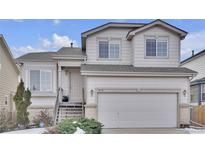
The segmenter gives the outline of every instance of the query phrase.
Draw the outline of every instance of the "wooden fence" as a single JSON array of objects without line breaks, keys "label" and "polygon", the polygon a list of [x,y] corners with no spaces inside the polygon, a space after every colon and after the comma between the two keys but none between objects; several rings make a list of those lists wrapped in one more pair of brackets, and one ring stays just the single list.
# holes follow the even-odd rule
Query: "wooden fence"
[{"label": "wooden fence", "polygon": [[191,107],[191,111],[190,115],[191,121],[192,121],[199,124],[204,125],[205,125],[205,105],[200,105],[198,106],[193,106]]}]

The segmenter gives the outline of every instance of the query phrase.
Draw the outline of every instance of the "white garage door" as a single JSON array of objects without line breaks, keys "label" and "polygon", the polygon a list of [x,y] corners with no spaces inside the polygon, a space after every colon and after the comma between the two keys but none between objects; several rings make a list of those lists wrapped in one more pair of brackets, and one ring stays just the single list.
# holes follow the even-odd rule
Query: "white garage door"
[{"label": "white garage door", "polygon": [[151,94],[146,93],[142,94],[130,94],[122,93],[118,94],[110,93],[99,93],[98,96],[98,120],[103,123],[105,128],[146,128],[151,127],[149,128],[160,127],[177,127],[177,94]]}]

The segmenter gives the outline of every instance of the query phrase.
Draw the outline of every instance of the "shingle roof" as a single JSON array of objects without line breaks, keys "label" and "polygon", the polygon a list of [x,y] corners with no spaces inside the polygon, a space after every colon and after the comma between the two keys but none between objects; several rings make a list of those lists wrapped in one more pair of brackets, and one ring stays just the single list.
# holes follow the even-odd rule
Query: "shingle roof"
[{"label": "shingle roof", "polygon": [[86,33],[91,32],[95,30],[100,28],[104,28],[105,26],[105,28],[110,27],[129,27],[133,28],[140,27],[144,25],[146,25],[146,23],[130,23],[116,22],[110,22],[106,23],[102,25],[96,27],[86,31],[80,34],[82,35]]},{"label": "shingle roof", "polygon": [[[139,28],[142,28],[146,26],[154,23],[158,21],[167,25],[174,28],[175,29],[176,29],[183,32],[187,34],[188,32],[185,31],[179,28],[164,21],[159,19],[157,19],[149,23],[145,24],[141,27]],[[137,30],[135,29],[131,30],[130,30],[127,35],[129,35],[129,33],[132,33],[130,32]]]},{"label": "shingle roof", "polygon": [[19,61],[52,61],[52,57],[55,52],[37,52],[33,53],[29,53],[19,57],[15,60]]},{"label": "shingle roof", "polygon": [[84,56],[85,54],[82,50],[81,48],[71,47],[63,47],[57,51],[56,55],[62,55],[75,56],[79,56],[77,55],[81,56]]},{"label": "shingle roof", "polygon": [[204,83],[203,84],[205,83],[205,77],[198,79],[191,82],[191,85],[200,84]]},{"label": "shingle roof", "polygon": [[20,61],[53,61],[53,57],[56,56],[84,56],[85,54],[82,50],[81,48],[74,48],[68,47],[64,47],[60,49],[56,52],[39,52],[29,53],[19,57],[15,60]]},{"label": "shingle roof", "polygon": [[81,71],[100,72],[98,71],[105,72],[137,72],[144,73],[149,72],[170,73],[183,73],[194,74],[198,73],[194,71],[186,68],[180,67],[135,67],[131,65],[98,65],[88,64],[85,64],[81,65]]},{"label": "shingle roof", "polygon": [[205,54],[205,50],[203,50],[194,55],[182,61],[181,64],[182,65],[197,58],[204,55]]}]

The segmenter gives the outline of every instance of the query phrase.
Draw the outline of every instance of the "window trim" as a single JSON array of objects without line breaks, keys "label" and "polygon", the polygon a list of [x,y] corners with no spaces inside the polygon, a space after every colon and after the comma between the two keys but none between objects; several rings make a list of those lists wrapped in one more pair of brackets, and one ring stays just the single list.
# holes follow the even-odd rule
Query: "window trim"
[{"label": "window trim", "polygon": [[[121,53],[122,49],[121,51],[122,46],[122,42],[121,38],[97,38],[97,60],[107,61],[111,60],[109,61],[117,61],[121,60],[122,52]],[[113,41],[118,41],[119,43],[119,57],[117,58],[110,58],[110,42]],[[99,55],[99,42],[102,41],[107,41],[108,43],[108,58],[100,58]]]},{"label": "window trim", "polygon": [[[158,36],[156,35],[152,36],[144,36],[144,50],[145,48],[144,57],[146,59],[168,59],[169,57],[169,36],[165,36],[161,35]],[[167,55],[165,56],[158,56],[157,53],[157,42],[158,42],[161,37],[162,39],[162,37],[166,38],[167,46]],[[156,56],[147,56],[146,44],[146,40],[149,39],[155,39],[156,41]]]},{"label": "window trim", "polygon": [[[41,92],[52,92],[53,90],[53,84],[52,80],[53,80],[52,70],[42,69],[43,70],[37,69],[30,69],[29,72],[29,89],[33,92],[38,92],[36,93]],[[40,71],[40,90],[33,91],[31,88],[31,79],[30,81],[31,77],[31,71]],[[49,90],[47,91],[42,91],[42,90],[41,84],[42,85],[41,81],[42,83],[41,78],[41,73],[42,71],[51,73],[51,82],[50,80],[51,83],[50,84],[51,86]]]},{"label": "window trim", "polygon": [[205,91],[203,92],[203,85],[205,89],[205,84],[201,84],[200,88],[201,88],[200,94],[200,98],[201,102],[205,102],[205,100],[201,99],[204,97],[202,97],[202,93],[204,93],[205,93]]},{"label": "window trim", "polygon": [[[199,95],[199,91],[200,93],[199,89],[200,87],[199,86],[201,85],[191,85],[190,90],[190,103],[194,104],[195,103],[199,103],[201,98]],[[197,93],[193,93],[196,94],[196,97],[195,95],[196,99],[194,102],[192,99],[192,92],[193,88],[197,88],[195,90],[197,91],[193,91]]]}]

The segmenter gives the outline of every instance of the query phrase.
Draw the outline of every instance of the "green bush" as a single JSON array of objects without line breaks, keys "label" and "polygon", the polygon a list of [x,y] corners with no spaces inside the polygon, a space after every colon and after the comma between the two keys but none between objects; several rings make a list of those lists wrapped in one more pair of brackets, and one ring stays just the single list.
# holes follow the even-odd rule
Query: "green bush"
[{"label": "green bush", "polygon": [[64,134],[72,134],[77,130],[77,126],[78,127],[83,130],[84,130],[86,134],[100,134],[103,126],[101,123],[93,119],[83,118],[69,118],[71,119],[66,119],[59,123],[57,127],[59,133]]},{"label": "green bush", "polygon": [[3,132],[13,130],[16,126],[15,122],[13,121],[11,117],[11,113],[10,113],[5,109],[0,109],[0,133]]},{"label": "green bush", "polygon": [[29,89],[25,90],[24,83],[22,80],[21,81],[18,86],[17,89],[16,93],[13,99],[15,103],[15,105],[17,112],[17,124],[25,127],[29,124],[29,117],[28,119],[29,111],[28,113],[27,109],[31,104],[31,93]]}]

